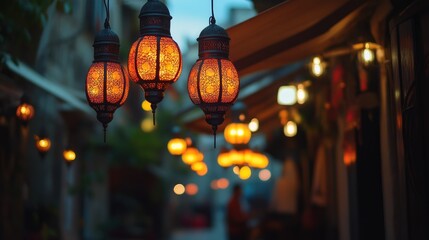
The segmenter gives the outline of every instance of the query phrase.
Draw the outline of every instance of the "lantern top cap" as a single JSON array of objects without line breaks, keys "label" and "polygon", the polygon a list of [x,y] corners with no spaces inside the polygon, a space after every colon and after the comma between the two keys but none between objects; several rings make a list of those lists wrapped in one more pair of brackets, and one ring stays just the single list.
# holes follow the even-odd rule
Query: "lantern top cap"
[{"label": "lantern top cap", "polygon": [[94,44],[104,42],[115,43],[119,44],[119,38],[117,34],[110,29],[108,28],[104,28],[95,35]]},{"label": "lantern top cap", "polygon": [[162,16],[167,17],[171,19],[172,18],[168,9],[166,5],[158,0],[148,0],[143,6],[141,9],[139,17],[142,18],[142,17],[151,16]]},{"label": "lantern top cap", "polygon": [[199,36],[198,40],[202,38],[211,37],[216,37],[225,38],[229,40],[230,39],[228,34],[225,29],[213,23],[211,24],[202,30]]}]

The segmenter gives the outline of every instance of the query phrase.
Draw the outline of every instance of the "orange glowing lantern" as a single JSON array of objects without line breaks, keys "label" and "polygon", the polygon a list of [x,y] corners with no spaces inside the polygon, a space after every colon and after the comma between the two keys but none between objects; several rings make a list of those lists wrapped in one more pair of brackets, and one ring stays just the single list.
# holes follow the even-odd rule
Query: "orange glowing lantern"
[{"label": "orange glowing lantern", "polygon": [[194,164],[192,163],[203,161],[204,157],[204,155],[196,148],[192,146],[191,146],[187,148],[187,149],[182,155],[182,160],[185,164],[190,165]]},{"label": "orange glowing lantern", "polygon": [[232,166],[233,164],[233,162],[231,158],[230,157],[230,152],[228,150],[224,149],[222,149],[218,156],[217,161],[219,166],[224,167],[222,168],[227,168]]},{"label": "orange glowing lantern", "polygon": [[97,112],[97,119],[102,123],[104,130],[104,143],[106,140],[106,131],[108,124],[112,121],[115,110],[124,104],[125,100],[127,99],[129,88],[128,76],[121,65],[119,59],[119,38],[110,28],[108,6],[106,5],[107,17],[104,24],[104,29],[97,34],[96,34],[93,46],[94,48],[94,60],[88,71],[86,81],[86,94],[89,105]]},{"label": "orange glowing lantern", "polygon": [[250,129],[249,130],[248,124],[242,123],[231,123],[226,126],[226,127],[224,131],[224,136],[226,141],[231,144],[236,145],[247,144],[250,140],[252,135]]},{"label": "orange glowing lantern", "polygon": [[251,156],[249,159],[250,161],[247,162],[249,166],[253,168],[262,169],[267,167],[269,163],[269,160],[267,156],[261,153],[256,151],[252,151]]},{"label": "orange glowing lantern", "polygon": [[68,166],[69,166],[74,162],[76,158],[76,154],[73,150],[69,149],[65,149],[63,152],[63,156],[65,161]]},{"label": "orange glowing lantern", "polygon": [[22,96],[20,105],[17,107],[16,111],[16,115],[21,122],[25,125],[27,125],[29,121],[33,118],[35,112],[34,107],[30,104],[28,103],[28,99],[26,96]]},{"label": "orange glowing lantern", "polygon": [[47,136],[44,129],[42,129],[40,134],[35,136],[35,145],[42,159],[43,158],[49,150],[51,146],[51,142],[49,138]]},{"label": "orange glowing lantern", "polygon": [[171,16],[168,9],[165,4],[157,0],[149,0],[142,8],[139,16],[140,20],[140,36],[133,44],[129,53],[128,64],[128,68],[131,79],[142,87],[145,93],[145,98],[151,105],[153,116],[153,122],[155,125],[155,111],[159,102],[163,99],[165,90],[180,77],[182,66],[182,61],[180,49],[177,44],[172,38],[170,32],[170,26]]},{"label": "orange glowing lantern", "polygon": [[167,145],[168,151],[173,155],[181,155],[185,152],[187,148],[187,144],[185,139],[179,138],[174,138],[170,140]]},{"label": "orange glowing lantern", "polygon": [[213,13],[210,19],[210,25],[201,32],[198,39],[199,47],[199,58],[191,69],[188,79],[188,94],[193,103],[201,108],[205,114],[206,122],[212,126],[214,137],[214,147],[216,147],[216,133],[218,125],[222,124],[224,120],[224,116],[226,112],[235,101],[238,95],[240,82],[237,71],[234,65],[229,59],[229,43],[230,39],[226,31],[221,27],[215,24],[215,19]]}]

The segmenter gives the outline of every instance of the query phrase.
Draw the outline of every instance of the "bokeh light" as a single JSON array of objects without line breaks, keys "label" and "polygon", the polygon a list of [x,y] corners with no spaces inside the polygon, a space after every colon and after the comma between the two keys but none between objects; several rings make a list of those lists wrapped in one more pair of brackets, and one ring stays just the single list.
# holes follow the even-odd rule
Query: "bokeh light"
[{"label": "bokeh light", "polygon": [[185,188],[183,184],[176,184],[173,189],[174,193],[177,195],[181,195],[185,192]]},{"label": "bokeh light", "polygon": [[268,181],[271,177],[271,173],[268,169],[264,169],[260,171],[259,174],[259,179],[262,181]]},{"label": "bokeh light", "polygon": [[250,167],[246,166],[242,166],[244,167],[240,168],[239,174],[239,178],[242,180],[246,180],[250,178],[251,176],[251,171]]},{"label": "bokeh light", "polygon": [[191,195],[196,195],[198,192],[198,187],[197,185],[193,183],[189,183],[188,185],[187,183],[185,190],[187,194],[193,196]]},{"label": "bokeh light", "polygon": [[255,132],[258,131],[259,127],[259,120],[257,118],[253,118],[253,120],[252,118],[248,125],[248,127],[251,132]]}]

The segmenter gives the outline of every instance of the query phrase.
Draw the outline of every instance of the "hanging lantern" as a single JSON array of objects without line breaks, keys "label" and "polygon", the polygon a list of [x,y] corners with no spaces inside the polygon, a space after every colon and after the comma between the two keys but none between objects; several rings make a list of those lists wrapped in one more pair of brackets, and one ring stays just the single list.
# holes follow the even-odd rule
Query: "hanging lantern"
[{"label": "hanging lantern", "polygon": [[16,111],[16,115],[18,118],[22,123],[22,124],[26,126],[31,119],[33,118],[35,111],[33,106],[28,102],[28,99],[25,95],[21,97],[21,102],[19,106],[17,107]]},{"label": "hanging lantern", "polygon": [[228,150],[224,149],[222,149],[219,154],[217,160],[219,166],[225,168],[231,167],[233,164],[233,162],[231,158],[230,157],[230,152]]},{"label": "hanging lantern", "polygon": [[250,162],[248,162],[249,167],[260,169],[266,168],[268,166],[269,162],[269,160],[267,156],[262,153],[256,151],[252,151],[252,156],[251,154]]},{"label": "hanging lantern", "polygon": [[145,93],[145,99],[150,102],[153,115],[153,123],[155,126],[155,111],[159,102],[163,99],[165,90],[180,77],[182,66],[182,61],[180,49],[177,44],[172,38],[170,32],[170,22],[172,18],[167,7],[163,3],[158,0],[148,0],[142,8],[139,16],[140,20],[140,36],[133,44],[129,53],[128,64],[128,68],[131,79],[142,87]]},{"label": "hanging lantern", "polygon": [[224,131],[224,136],[226,141],[231,144],[235,145],[239,145],[246,144],[250,141],[251,137],[251,132],[249,128],[248,129],[248,124],[242,123],[231,123],[226,126],[226,127]]},{"label": "hanging lantern", "polygon": [[218,125],[222,124],[224,120],[224,116],[226,112],[235,101],[238,95],[239,89],[239,77],[234,65],[229,59],[229,37],[226,31],[221,27],[215,24],[215,20],[213,12],[213,0],[212,1],[212,15],[210,18],[210,25],[201,32],[198,39],[199,47],[199,58],[191,69],[188,79],[188,93],[192,102],[201,108],[205,114],[206,122],[212,126],[214,137],[214,146],[216,149],[216,133]]},{"label": "hanging lantern", "polygon": [[65,149],[63,152],[63,156],[66,164],[68,165],[66,166],[69,166],[74,162],[76,158],[76,154],[73,150],[69,149]]},{"label": "hanging lantern", "polygon": [[370,66],[374,64],[376,59],[376,50],[382,46],[372,42],[363,42],[361,43],[357,43],[353,45],[353,48],[358,51],[358,58],[359,62],[363,64],[365,66]]},{"label": "hanging lantern", "polygon": [[324,61],[322,61],[321,57],[317,56],[313,58],[310,64],[310,70],[313,76],[318,77],[322,76],[325,72],[326,64]]},{"label": "hanging lantern", "polygon": [[224,131],[224,136],[226,141],[231,144],[237,149],[241,148],[250,141],[252,134],[249,128],[247,123],[243,123],[246,118],[245,113],[246,106],[241,102],[237,102],[231,109],[232,121],[231,123],[227,125]]},{"label": "hanging lantern", "polygon": [[104,132],[104,143],[106,140],[106,130],[108,123],[112,121],[115,110],[121,106],[127,98],[129,89],[129,84],[127,76],[119,61],[119,37],[110,29],[108,4],[104,1],[107,16],[104,25],[104,29],[99,32],[95,37],[93,46],[94,48],[94,59],[93,63],[89,69],[86,80],[86,94],[89,105],[97,112],[97,119],[103,124]]},{"label": "hanging lantern", "polygon": [[185,152],[187,148],[187,144],[185,139],[179,138],[173,138],[168,142],[167,147],[169,152],[173,155],[181,155]]},{"label": "hanging lantern", "polygon": [[39,153],[41,158],[43,159],[46,154],[49,150],[51,146],[51,142],[49,138],[48,138],[44,129],[43,127],[40,133],[40,134],[35,136],[35,146]]},{"label": "hanging lantern", "polygon": [[192,146],[191,146],[187,148],[187,149],[182,155],[182,160],[185,164],[190,165],[196,162],[198,162],[203,161],[204,157],[204,155],[196,148]]}]

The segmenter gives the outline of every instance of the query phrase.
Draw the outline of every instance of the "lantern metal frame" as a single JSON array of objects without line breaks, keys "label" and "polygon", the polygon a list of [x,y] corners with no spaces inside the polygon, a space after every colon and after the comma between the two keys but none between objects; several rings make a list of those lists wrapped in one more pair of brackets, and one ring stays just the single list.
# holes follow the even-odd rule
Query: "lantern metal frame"
[{"label": "lantern metal frame", "polygon": [[[181,73],[182,67],[182,58],[179,46],[178,45],[172,38],[170,30],[171,21],[172,17],[166,5],[158,0],[148,0],[142,7],[139,15],[140,23],[140,35],[136,42],[137,42],[135,55],[131,56],[131,51],[129,57],[129,61],[134,61],[134,69],[133,70],[136,74],[137,79],[132,79],[144,89],[145,99],[151,103],[151,105],[153,116],[153,123],[155,126],[155,113],[157,108],[157,104],[161,102],[164,97],[164,92],[168,87],[168,86],[177,81]],[[139,47],[145,36],[152,36],[156,37],[157,44],[156,53],[156,67],[155,78],[152,80],[146,80],[141,77],[138,71],[137,58]],[[179,67],[174,77],[170,80],[160,80],[160,57],[161,47],[160,45],[161,37],[172,39],[179,52]],[[130,69],[130,64],[128,66]]]},{"label": "lantern metal frame", "polygon": [[[198,94],[199,102],[195,102],[191,99],[193,103],[201,108],[205,115],[206,122],[212,126],[214,141],[214,148],[216,148],[216,135],[218,126],[224,122],[225,113],[226,113],[236,100],[238,96],[238,92],[230,102],[222,102],[222,64],[221,60],[226,60],[230,61],[229,56],[229,45],[230,39],[228,34],[225,29],[217,25],[214,15],[213,0],[211,0],[211,8],[212,14],[209,20],[209,26],[202,30],[202,31],[197,39],[199,47],[199,57],[196,62],[201,61],[197,73],[196,90]],[[219,90],[218,101],[214,103],[206,102],[202,96],[200,86],[200,76],[202,67],[207,59],[213,59],[217,60],[219,73]],[[240,87],[240,81],[238,81],[238,91]],[[189,84],[189,78],[188,80],[188,86]]]},{"label": "lantern metal frame", "polygon": [[110,26],[109,1],[104,0],[104,4],[106,9],[106,18],[104,24],[104,29],[97,33],[95,37],[93,46],[94,48],[94,58],[93,63],[103,63],[103,68],[104,72],[103,77],[103,102],[97,103],[92,102],[88,92],[88,83],[85,84],[85,90],[87,99],[89,104],[97,113],[97,120],[102,123],[104,131],[104,142],[106,142],[106,132],[108,125],[113,119],[113,115],[117,108],[119,108],[125,101],[128,95],[129,86],[127,73],[124,70],[122,66],[120,66],[123,82],[124,80],[122,94],[118,101],[114,103],[108,102],[107,89],[107,73],[108,63],[115,63],[120,64],[119,57],[119,49],[120,47],[119,38],[117,34],[111,30]]}]

